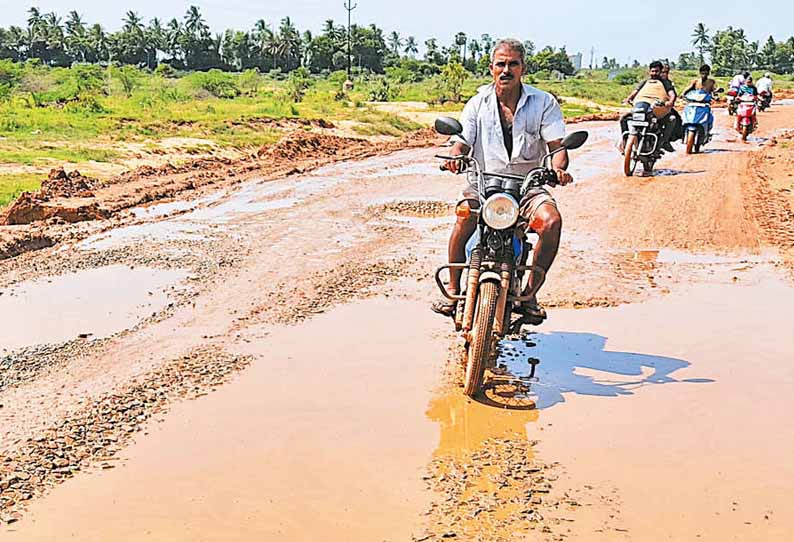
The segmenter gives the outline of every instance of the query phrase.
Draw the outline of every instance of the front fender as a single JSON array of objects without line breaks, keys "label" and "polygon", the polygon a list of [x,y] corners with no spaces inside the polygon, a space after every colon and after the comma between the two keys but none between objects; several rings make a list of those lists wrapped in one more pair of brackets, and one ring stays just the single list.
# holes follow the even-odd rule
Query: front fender
[{"label": "front fender", "polygon": [[494,271],[486,271],[481,273],[479,279],[479,283],[488,282],[487,281],[501,283],[501,278],[500,274]]}]

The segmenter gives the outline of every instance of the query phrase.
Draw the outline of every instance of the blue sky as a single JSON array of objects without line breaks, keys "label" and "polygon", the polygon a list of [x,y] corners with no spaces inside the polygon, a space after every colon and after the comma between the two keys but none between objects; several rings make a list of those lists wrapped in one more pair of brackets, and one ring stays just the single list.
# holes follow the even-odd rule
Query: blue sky
[{"label": "blue sky", "polygon": [[[514,0],[500,0],[494,8],[494,2],[407,0],[359,0],[353,19],[360,24],[376,23],[387,31],[396,30],[403,36],[414,35],[420,44],[429,36],[437,36],[441,43],[450,43],[455,32],[462,31],[474,37],[486,32],[495,37],[509,36],[533,40],[538,47],[546,45],[567,46],[569,53],[582,52],[587,63],[591,47],[595,47],[597,58],[614,57],[621,62],[636,58],[643,62],[659,57],[677,58],[678,54],[689,47],[691,31],[697,22],[704,22],[708,28],[743,27],[750,38],[764,42],[771,33],[778,41],[794,34],[794,2],[789,0],[743,3],[727,0],[704,0],[688,2],[617,0],[570,0],[544,3]],[[1,0],[2,14],[0,25],[24,24],[28,7],[35,5],[45,12],[56,11],[63,17],[71,10],[77,10],[88,22],[99,22],[108,29],[116,30],[124,13],[130,9],[137,11],[147,21],[156,15],[164,20],[182,16],[190,4],[198,5],[215,33],[227,28],[249,29],[258,18],[276,22],[288,14],[300,29],[318,30],[328,17],[342,23],[346,16],[342,0],[321,1],[313,0],[131,0],[125,3],[93,0],[43,0],[36,2]]]}]

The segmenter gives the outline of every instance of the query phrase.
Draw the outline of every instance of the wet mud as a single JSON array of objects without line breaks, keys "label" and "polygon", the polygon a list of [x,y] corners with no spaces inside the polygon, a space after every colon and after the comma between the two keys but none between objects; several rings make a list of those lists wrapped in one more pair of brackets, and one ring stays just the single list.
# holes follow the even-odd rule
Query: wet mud
[{"label": "wet mud", "polygon": [[[448,230],[463,178],[438,174],[433,149],[414,149],[343,164],[330,155],[309,165],[216,183],[208,165],[206,181],[167,201],[153,194],[143,207],[121,195],[111,219],[37,229],[46,223],[12,227],[33,231],[69,231],[51,246],[0,263],[0,285],[4,291],[117,264],[190,274],[187,287],[159,317],[99,340],[72,339],[53,363],[32,351],[31,367],[41,360],[49,369],[16,375],[12,385],[0,390],[2,445],[0,511],[9,540],[45,540],[57,531],[82,540],[275,538],[349,540],[398,539],[413,540],[656,540],[667,537],[723,540],[739,533],[749,539],[786,540],[794,528],[789,522],[791,435],[783,430],[789,399],[791,345],[783,328],[792,290],[787,271],[786,128],[794,125],[790,108],[762,115],[758,142],[733,143],[727,117],[718,116],[718,133],[707,154],[663,157],[656,177],[620,177],[613,123],[590,123],[591,141],[572,158],[576,183],[553,191],[565,221],[561,253],[539,299],[551,312],[548,323],[519,341],[506,341],[484,397],[473,403],[460,393],[456,340],[447,323],[426,309],[437,295],[431,272],[445,259]],[[275,164],[309,148],[312,142],[297,141],[269,151]],[[369,147],[350,150],[356,158],[381,151]],[[145,171],[140,179],[165,179],[163,171]],[[769,207],[747,210],[760,197]]]}]

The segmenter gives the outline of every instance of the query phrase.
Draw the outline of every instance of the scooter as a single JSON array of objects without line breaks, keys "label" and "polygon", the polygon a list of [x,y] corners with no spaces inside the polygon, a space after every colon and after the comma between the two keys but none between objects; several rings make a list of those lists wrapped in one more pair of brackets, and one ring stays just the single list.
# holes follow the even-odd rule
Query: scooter
[{"label": "scooter", "polygon": [[746,94],[739,97],[738,99],[736,127],[737,131],[741,134],[742,141],[747,141],[748,135],[756,129],[756,120],[757,98],[753,95]]},{"label": "scooter", "polygon": [[[701,89],[696,89],[687,93],[684,97],[687,102],[683,112],[682,119],[684,134],[684,139],[686,146],[686,154],[699,153],[702,146],[708,143],[712,137],[712,131],[714,119],[710,104],[712,100],[712,93],[706,91]],[[715,94],[725,91],[721,88],[715,91]]]}]

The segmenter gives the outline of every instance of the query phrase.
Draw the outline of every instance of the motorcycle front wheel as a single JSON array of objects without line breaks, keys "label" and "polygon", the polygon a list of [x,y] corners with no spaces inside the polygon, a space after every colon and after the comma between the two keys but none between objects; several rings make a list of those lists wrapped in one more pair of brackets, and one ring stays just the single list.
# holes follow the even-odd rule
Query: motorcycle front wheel
[{"label": "motorcycle front wheel", "polygon": [[747,141],[748,136],[750,132],[749,125],[746,124],[742,126],[741,133],[741,140],[743,141]]},{"label": "motorcycle front wheel", "polygon": [[638,162],[634,156],[634,150],[638,145],[638,138],[637,134],[632,134],[627,139],[624,150],[624,156],[623,169],[624,175],[628,177],[632,176]]},{"label": "motorcycle front wheel", "polygon": [[485,368],[490,352],[491,338],[497,303],[498,293],[498,285],[493,282],[486,282],[481,284],[477,302],[477,306],[467,354],[467,360],[464,387],[464,394],[472,398],[480,391],[483,381]]}]

